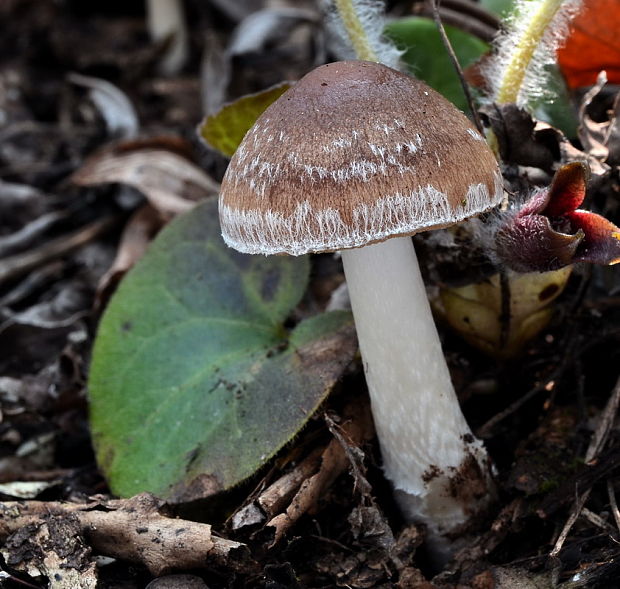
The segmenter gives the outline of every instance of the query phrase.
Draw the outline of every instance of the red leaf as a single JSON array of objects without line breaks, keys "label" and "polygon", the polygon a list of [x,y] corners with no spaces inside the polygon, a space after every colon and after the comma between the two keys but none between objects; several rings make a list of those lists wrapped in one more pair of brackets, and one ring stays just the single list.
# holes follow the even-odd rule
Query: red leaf
[{"label": "red leaf", "polygon": [[584,0],[584,8],[573,20],[570,33],[565,46],[558,51],[558,63],[570,89],[594,85],[598,74],[601,70],[606,70],[608,81],[612,83],[620,83],[620,2],[616,0]]}]

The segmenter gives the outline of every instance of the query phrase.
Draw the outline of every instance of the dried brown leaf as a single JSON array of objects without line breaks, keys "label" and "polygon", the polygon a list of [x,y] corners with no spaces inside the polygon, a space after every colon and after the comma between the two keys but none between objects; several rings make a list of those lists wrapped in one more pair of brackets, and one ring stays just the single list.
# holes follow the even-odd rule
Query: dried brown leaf
[{"label": "dried brown leaf", "polygon": [[163,225],[165,221],[156,209],[147,204],[136,211],[129,220],[123,231],[116,256],[111,266],[102,277],[98,285],[95,301],[95,306],[98,310],[104,307],[116,286],[125,273],[142,257],[152,239]]},{"label": "dried brown leaf", "polygon": [[164,215],[171,216],[189,210],[200,200],[218,193],[219,185],[181,153],[184,149],[177,139],[160,138],[155,140],[129,142],[105,149],[92,156],[70,177],[73,183],[82,186],[86,186],[109,183],[120,183],[130,185],[143,193],[153,207]]},{"label": "dried brown leaf", "polygon": [[138,133],[139,123],[136,111],[128,96],[119,88],[107,80],[75,73],[71,73],[68,77],[70,82],[88,89],[90,98],[97,108],[105,122],[107,130],[110,135],[130,139]]}]

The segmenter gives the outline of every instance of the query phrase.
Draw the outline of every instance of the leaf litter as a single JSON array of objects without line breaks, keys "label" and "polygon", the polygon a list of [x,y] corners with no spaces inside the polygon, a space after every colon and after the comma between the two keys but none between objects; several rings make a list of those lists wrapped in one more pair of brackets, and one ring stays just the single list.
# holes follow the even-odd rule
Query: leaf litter
[{"label": "leaf litter", "polygon": [[[485,427],[485,437],[498,468],[502,503],[445,572],[436,575],[421,549],[425,530],[401,525],[380,470],[378,450],[362,408],[363,386],[359,361],[341,370],[342,380],[305,428],[254,476],[227,491],[174,506],[146,495],[114,500],[95,463],[88,426],[86,384],[93,338],[99,314],[124,273],[139,260],[153,236],[176,214],[215,194],[226,160],[198,144],[193,130],[203,116],[200,93],[200,52],[204,31],[211,29],[230,47],[237,24],[254,13],[246,2],[187,2],[191,53],[184,71],[168,79],[156,72],[163,47],[149,42],[142,9],[12,0],[0,7],[3,18],[0,70],[2,122],[0,156],[0,350],[0,478],[1,580],[6,586],[139,587],[183,573],[211,587],[526,587],[614,587],[618,574],[618,508],[617,361],[620,313],[616,270],[577,268],[556,303],[552,322],[513,360],[492,362],[446,329],[442,336],[457,390],[468,391],[464,409],[474,428]],[[527,193],[535,183],[549,182],[558,164],[587,160],[592,171],[587,207],[618,222],[618,93],[600,80],[589,94],[573,93],[579,109],[579,141],[509,106],[487,111],[508,167],[506,177],[513,192]],[[269,44],[247,38],[248,51],[220,55],[224,62],[209,74],[213,82],[227,68],[231,75],[216,105],[299,76],[325,57],[324,41],[308,42],[322,27],[308,18],[301,32],[271,29]],[[140,122],[138,143],[111,144],[117,125],[112,100],[97,106],[66,77],[73,72],[112,84],[132,105]],[[309,289],[286,319],[286,328],[324,309],[342,275],[330,256],[315,256]],[[437,247],[421,238],[428,274],[442,284],[463,283],[463,266],[450,236]],[[463,10],[470,32],[477,13],[445,2],[453,26]],[[198,531],[198,539],[182,547],[175,536],[181,529]],[[120,128],[132,134],[131,112],[125,107]],[[164,134],[183,146],[181,151],[157,140]],[[85,527],[95,520],[103,538],[96,539]],[[466,272],[485,275],[485,266],[477,263]]]}]

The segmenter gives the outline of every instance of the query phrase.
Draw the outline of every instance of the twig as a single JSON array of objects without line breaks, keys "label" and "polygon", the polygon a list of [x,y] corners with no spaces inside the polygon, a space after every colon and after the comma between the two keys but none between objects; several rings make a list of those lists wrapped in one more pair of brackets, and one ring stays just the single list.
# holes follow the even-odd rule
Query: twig
[{"label": "twig", "polygon": [[292,470],[281,477],[272,484],[258,497],[256,501],[267,515],[271,517],[280,512],[305,480],[311,476],[316,470],[320,462],[320,449],[316,449],[302,461]]},{"label": "twig", "polygon": [[614,487],[612,481],[608,479],[607,484],[607,488],[612,514],[614,518],[618,531],[620,532],[620,513],[616,499]]},{"label": "twig", "polygon": [[[617,412],[620,401],[620,379],[619,377],[603,412],[599,423],[591,439],[585,455],[585,463],[590,464],[597,459],[607,440]],[[558,555],[572,527],[581,513],[590,494],[592,486],[584,491],[582,495],[575,500],[569,516],[549,556],[552,558]]]},{"label": "twig", "polygon": [[91,241],[112,227],[118,221],[118,216],[108,216],[83,227],[77,231],[50,241],[29,251],[0,260],[0,284],[4,283],[17,278],[52,260],[67,254]]},{"label": "twig", "polygon": [[231,530],[237,530],[246,526],[264,522],[267,519],[271,519],[286,508],[292,498],[299,489],[303,482],[309,478],[318,470],[321,460],[321,453],[323,449],[319,447],[315,449],[288,472],[283,475],[267,487],[254,493],[252,497],[230,517]]},{"label": "twig", "polygon": [[600,516],[584,506],[580,514],[591,523],[596,526],[608,533],[612,533],[614,530],[613,526],[612,526]]},{"label": "twig", "polygon": [[476,435],[481,438],[487,438],[491,436],[494,428],[502,421],[518,410],[527,402],[540,393],[546,390],[547,383],[559,380],[563,374],[569,362],[572,361],[574,351],[577,345],[577,341],[574,335],[575,327],[573,325],[565,339],[569,342],[562,357],[560,365],[548,376],[544,379],[544,383],[534,387],[502,411],[493,416],[476,431]]},{"label": "twig", "polygon": [[579,497],[577,497],[574,503],[569,516],[549,556],[551,558],[557,557],[563,546],[574,524],[577,520],[590,494],[591,489],[589,488]]},{"label": "twig", "polygon": [[604,446],[608,438],[616,416],[620,402],[620,376],[616,382],[614,389],[603,411],[598,425],[593,435],[585,455],[585,460],[586,464],[590,463],[597,457]]},{"label": "twig", "polygon": [[500,28],[501,22],[496,16],[484,8],[479,3],[469,0],[442,0],[440,9],[445,8],[457,13],[462,16],[469,16],[488,26],[493,28],[496,32]]},{"label": "twig", "polygon": [[476,436],[483,439],[491,437],[493,429],[502,421],[518,410],[523,405],[537,395],[545,390],[544,385],[540,385],[531,389],[502,411],[496,414],[476,430]]},{"label": "twig", "polygon": [[144,492],[128,500],[114,500],[79,504],[29,501],[0,503],[0,537],[4,538],[27,525],[43,525],[52,518],[76,517],[82,533],[94,550],[103,555],[144,564],[154,576],[158,576],[171,569],[183,569],[202,568],[215,564],[224,565],[238,571],[255,571],[255,562],[250,558],[248,548],[243,544],[214,536],[210,525],[161,515],[166,503]]},{"label": "twig", "polygon": [[19,249],[24,249],[29,246],[32,242],[43,234],[60,220],[67,216],[60,212],[53,212],[41,216],[24,226],[19,230],[6,236],[0,237],[0,256],[5,256]]},{"label": "twig", "polygon": [[437,0],[430,0],[433,12],[433,18],[438,28],[439,34],[451,60],[459,79],[476,127],[481,134],[484,135],[484,130],[478,112],[476,108],[467,82],[464,77],[463,72],[443,26],[437,3]]},{"label": "twig", "polygon": [[[442,22],[468,33],[490,44],[497,33],[498,27],[485,22],[473,15],[465,14],[459,10],[455,10],[447,6],[445,1],[443,6],[438,7]],[[413,11],[416,14],[432,18],[432,9],[430,6],[422,5]]]},{"label": "twig", "polygon": [[617,451],[614,447],[605,451],[593,465],[583,465],[576,473],[563,483],[556,489],[543,498],[536,510],[537,515],[543,519],[547,518],[554,514],[565,505],[574,500],[575,492],[575,488],[579,494],[584,490],[592,487],[600,481],[606,480],[610,477],[615,475],[620,468],[620,463],[617,458]]},{"label": "twig", "polygon": [[[322,455],[320,466],[317,472],[305,480],[285,511],[274,517],[266,524],[266,528],[273,532],[273,536],[270,542],[270,548],[280,541],[288,529],[305,513],[316,506],[323,493],[350,464],[349,458],[339,439],[334,438],[328,445]],[[342,426],[342,430],[351,443],[358,444],[372,435],[373,431],[368,405],[348,407],[349,420]]]}]

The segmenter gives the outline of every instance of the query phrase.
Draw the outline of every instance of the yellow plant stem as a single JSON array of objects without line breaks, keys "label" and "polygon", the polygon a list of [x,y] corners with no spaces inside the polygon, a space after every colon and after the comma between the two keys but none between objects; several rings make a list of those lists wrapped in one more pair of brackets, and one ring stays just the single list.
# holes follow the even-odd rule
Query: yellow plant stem
[{"label": "yellow plant stem", "polygon": [[351,44],[358,59],[369,61],[378,62],[379,60],[376,54],[370,45],[365,31],[357,13],[353,0],[335,0],[335,4],[341,19],[349,37]]},{"label": "yellow plant stem", "polygon": [[522,86],[526,72],[531,62],[534,53],[553,18],[562,4],[562,0],[544,0],[537,11],[533,14],[529,24],[525,27],[505,69],[495,100],[498,103],[515,103]]}]

